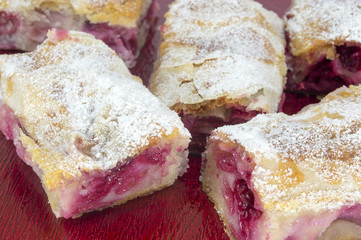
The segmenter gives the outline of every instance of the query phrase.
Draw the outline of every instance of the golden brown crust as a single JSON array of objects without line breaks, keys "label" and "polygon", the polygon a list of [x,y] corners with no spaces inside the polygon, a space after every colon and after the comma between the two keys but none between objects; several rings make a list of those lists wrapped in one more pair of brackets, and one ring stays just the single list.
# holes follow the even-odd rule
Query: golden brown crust
[{"label": "golden brown crust", "polygon": [[177,112],[182,112],[186,114],[192,114],[201,116],[203,115],[207,115],[207,113],[221,107],[226,108],[234,106],[242,106],[247,107],[250,103],[250,102],[249,98],[242,98],[238,99],[234,98],[235,99],[229,99],[225,97],[221,97],[219,98],[214,100],[210,100],[204,101],[198,104],[185,104],[179,103],[171,107],[171,109],[175,110]]},{"label": "golden brown crust", "polygon": [[150,4],[151,0],[125,0],[121,1],[117,0],[90,1],[86,0],[75,0],[76,4],[73,3],[73,7],[77,13],[84,15],[93,23],[104,22],[108,22],[114,25],[123,25],[135,28],[141,16],[145,15],[145,12],[148,8]]}]

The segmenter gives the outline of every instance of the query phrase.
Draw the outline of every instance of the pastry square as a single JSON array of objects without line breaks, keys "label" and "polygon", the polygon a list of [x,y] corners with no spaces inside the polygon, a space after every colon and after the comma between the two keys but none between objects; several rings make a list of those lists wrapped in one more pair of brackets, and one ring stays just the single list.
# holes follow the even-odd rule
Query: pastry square
[{"label": "pastry square", "polygon": [[35,47],[44,41],[48,30],[52,28],[56,28],[62,30],[71,30],[82,31],[93,34],[96,38],[102,40],[115,51],[124,60],[128,67],[133,67],[140,50],[144,44],[153,20],[157,6],[156,1],[148,0],[133,0],[129,1],[109,0],[92,1],[88,0],[39,0],[35,1],[21,0],[16,1],[12,0],[2,0],[0,3],[0,49],[16,49],[26,51],[33,51]]},{"label": "pastry square", "polygon": [[228,233],[232,239],[253,240],[265,239],[272,240],[290,239],[294,240],[360,239],[361,231],[361,86],[343,87],[329,94],[318,104],[310,105],[297,114],[290,116],[280,113],[259,115],[247,123],[219,128],[212,133],[206,151],[203,156],[202,180],[203,188],[215,205],[217,211],[224,222]]},{"label": "pastry square", "polygon": [[287,89],[291,91],[305,92],[316,95],[321,94],[326,94],[344,85],[358,85],[361,81],[361,26],[359,23],[361,20],[360,1],[356,0],[295,0],[290,10],[286,15],[286,29],[288,40],[287,62],[290,70],[287,85]]},{"label": "pastry square", "polygon": [[155,71],[150,80],[150,90],[172,109],[180,115],[185,125],[192,133],[192,145],[199,149],[205,146],[205,138],[214,128],[227,124],[234,124],[244,122],[249,120],[259,113],[277,112],[285,82],[286,68],[284,53],[285,44],[282,21],[275,13],[265,10],[259,3],[249,0],[228,1],[224,0],[176,0],[171,5],[166,17],[166,22],[161,28],[163,40],[155,67]]},{"label": "pastry square", "polygon": [[123,203],[139,196],[146,195],[170,185],[185,172],[188,165],[188,147],[190,135],[183,125],[178,115],[162,103],[144,86],[139,78],[132,76],[122,60],[100,40],[96,40],[93,36],[82,32],[50,31],[48,39],[33,52],[29,53],[0,56],[0,129],[8,138],[13,140],[20,158],[33,168],[40,179],[47,194],[53,211],[57,217],[78,217],[83,213]]}]

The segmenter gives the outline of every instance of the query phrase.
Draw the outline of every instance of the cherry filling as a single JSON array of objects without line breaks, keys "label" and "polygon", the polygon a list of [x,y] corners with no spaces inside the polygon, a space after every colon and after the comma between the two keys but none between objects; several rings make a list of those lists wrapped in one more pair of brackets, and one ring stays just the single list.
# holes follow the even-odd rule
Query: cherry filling
[{"label": "cherry filling", "polygon": [[[299,60],[294,60],[290,64],[294,70],[289,73],[289,81],[286,87],[292,91],[304,91],[310,94],[326,94],[344,85],[348,86],[353,84],[354,85],[358,85],[361,81],[361,48],[357,46],[350,46],[342,45],[336,47],[336,58],[332,60],[327,59],[324,55],[316,64],[309,66],[302,66],[301,62],[296,62]],[[305,76],[303,76],[302,72],[307,72]],[[296,67],[298,63],[300,66]]]},{"label": "cherry filling", "polygon": [[284,101],[279,111],[289,115],[295,114],[297,113],[306,106],[310,104],[318,103],[320,101],[316,96],[306,95],[294,93],[288,93],[288,92],[284,94]]},{"label": "cherry filling", "polygon": [[[252,160],[248,157],[234,150],[226,151],[217,149],[216,153],[217,157],[217,167],[221,172],[221,176],[223,188],[222,192],[228,211],[229,226],[232,234],[236,239],[253,239],[251,228],[252,230],[256,224],[256,222],[261,216],[263,213],[255,208],[255,198],[253,192],[248,186],[251,178],[251,170]],[[239,167],[237,169],[237,163],[239,163]]]},{"label": "cherry filling", "polygon": [[12,140],[14,140],[14,136],[16,133],[14,132],[16,127],[17,129],[19,125],[20,125],[13,113],[9,108],[4,105],[0,106],[0,131],[5,135],[7,139]]},{"label": "cherry filling", "polygon": [[247,183],[243,178],[236,180],[233,192],[233,196],[231,196],[233,199],[240,227],[240,232],[236,233],[239,239],[247,239],[251,237],[251,226],[253,225],[250,223],[256,220],[259,219],[262,214],[260,211],[255,209],[254,206],[255,201],[253,192],[248,188]]},{"label": "cherry filling", "polygon": [[133,193],[133,194],[137,192],[139,188],[146,188],[155,183],[159,184],[162,177],[166,176],[169,172],[165,168],[161,168],[166,164],[166,159],[170,152],[171,148],[170,145],[163,148],[154,148],[147,150],[133,159],[127,165],[122,165],[118,164],[115,168],[104,172],[96,172],[84,173],[81,187],[75,191],[77,191],[71,206],[63,213],[66,218],[85,212],[111,205],[119,201],[123,201]]},{"label": "cherry filling", "polygon": [[0,49],[12,49],[16,48],[16,46],[15,42],[10,39],[12,35],[16,32],[19,27],[21,22],[20,22],[19,18],[15,14],[9,13],[2,11],[0,11],[0,36],[3,36],[4,40],[3,41],[0,37]]},{"label": "cherry filling", "polygon": [[332,65],[332,61],[325,58],[315,65],[311,67],[310,73],[306,77],[303,82],[298,85],[298,90],[305,90],[309,93],[314,94],[326,94],[346,84],[342,77],[341,77],[333,71]]},{"label": "cherry filling", "polygon": [[261,113],[260,111],[247,111],[245,107],[228,107],[228,108],[225,114],[225,118],[214,116],[199,117],[191,114],[180,113],[180,116],[186,128],[191,132],[192,136],[192,141],[190,144],[190,150],[193,152],[201,152],[205,149],[206,143],[207,138],[213,130],[219,127],[226,125],[232,125],[241,123],[245,123],[253,118],[257,115]]},{"label": "cherry filling", "polygon": [[355,46],[351,46],[347,47],[344,45],[340,46],[339,45],[336,49],[338,54],[339,54],[339,59],[341,62],[344,68],[351,72],[356,72],[361,70],[361,50],[359,47]]},{"label": "cherry filling", "polygon": [[93,24],[87,21],[84,26],[83,31],[91,34],[95,36],[96,38],[101,40],[115,51],[120,55],[129,58],[136,55],[137,49],[137,30],[133,28],[127,28],[116,26],[112,26],[106,23]]},{"label": "cherry filling", "polygon": [[[27,154],[26,150],[19,139],[19,128],[22,128],[20,122],[16,117],[10,108],[0,102],[0,130],[6,137],[8,139],[13,141],[16,148],[16,151],[18,155],[22,160],[26,162],[25,157],[26,153]],[[26,133],[25,129],[22,129],[23,132]]]},{"label": "cherry filling", "polygon": [[20,21],[18,17],[14,14],[13,13],[9,13],[2,11],[0,11],[0,35],[10,35],[14,33],[20,25]]}]

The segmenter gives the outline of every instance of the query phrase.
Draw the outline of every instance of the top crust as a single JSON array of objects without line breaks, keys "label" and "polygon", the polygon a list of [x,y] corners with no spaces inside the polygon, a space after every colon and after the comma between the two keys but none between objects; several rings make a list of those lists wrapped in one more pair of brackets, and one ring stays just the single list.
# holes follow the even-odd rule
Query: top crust
[{"label": "top crust", "polygon": [[265,212],[270,223],[285,222],[292,222],[300,217],[305,213],[321,214],[327,211],[337,210],[346,205],[352,205],[361,202],[361,109],[361,86],[356,87],[352,86],[349,88],[343,87],[325,97],[320,103],[309,106],[297,115],[289,116],[282,113],[276,114],[259,115],[247,123],[234,126],[227,126],[215,130],[212,136],[213,141],[219,139],[231,143],[236,143],[242,145],[248,155],[252,157],[255,163],[251,179],[253,188],[260,198],[260,210]]},{"label": "top crust", "polygon": [[361,21],[361,4],[359,0],[294,0],[290,10],[286,15],[286,31],[289,33],[291,52],[295,57],[310,52],[315,52],[323,50],[333,46],[334,45],[341,45],[347,43],[361,43],[361,25],[359,24]]},{"label": "top crust", "polygon": [[170,9],[166,16],[166,22],[162,29],[163,42],[160,47],[160,53],[150,85],[152,92],[173,109],[180,105],[184,108],[188,108],[190,104],[196,113],[207,104],[213,101],[224,101],[224,103],[240,102],[251,99],[251,103],[247,104],[249,110],[261,110],[265,112],[271,112],[276,111],[283,88],[286,66],[284,62],[284,49],[285,45],[282,20],[274,13],[263,9],[261,5],[253,1],[247,0],[176,0],[170,5]]},{"label": "top crust", "polygon": [[2,0],[0,3],[0,10],[7,11],[20,12],[26,16],[36,9],[48,8],[56,10],[71,10],[76,12],[77,14],[86,16],[89,21],[93,23],[99,23],[106,22],[115,25],[121,25],[129,27],[136,27],[138,22],[142,16],[144,16],[151,3],[151,0],[29,0]]},{"label": "top crust", "polygon": [[20,121],[22,127],[21,138],[22,143],[30,154],[32,162],[38,165],[44,177],[43,182],[47,188],[53,189],[60,185],[62,181],[74,178],[84,171],[103,170],[112,169],[118,164],[126,164],[128,159],[140,153],[148,147],[155,145],[163,138],[170,140],[179,136],[189,140],[189,135],[176,113],[172,112],[146,89],[138,78],[132,76],[122,60],[109,48],[101,41],[88,34],[77,32],[49,32],[47,40],[32,53],[0,56],[0,70],[1,74],[0,89],[0,102],[5,103],[14,113]]}]

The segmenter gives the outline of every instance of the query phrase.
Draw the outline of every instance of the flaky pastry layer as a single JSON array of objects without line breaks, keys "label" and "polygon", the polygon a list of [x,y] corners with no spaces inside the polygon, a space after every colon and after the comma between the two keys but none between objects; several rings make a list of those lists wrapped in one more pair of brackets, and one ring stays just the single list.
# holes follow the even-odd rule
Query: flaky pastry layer
[{"label": "flaky pastry layer", "polygon": [[160,52],[150,84],[151,91],[170,107],[179,111],[195,114],[213,110],[221,105],[242,103],[249,110],[258,110],[262,112],[276,112],[285,81],[286,68],[284,56],[284,45],[283,24],[276,14],[266,10],[258,3],[248,0],[227,1],[185,0],[177,0],[170,5],[170,9],[166,15],[166,21],[162,29],[163,42],[160,47]]}]

